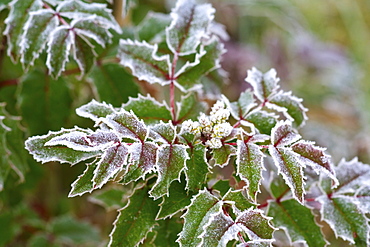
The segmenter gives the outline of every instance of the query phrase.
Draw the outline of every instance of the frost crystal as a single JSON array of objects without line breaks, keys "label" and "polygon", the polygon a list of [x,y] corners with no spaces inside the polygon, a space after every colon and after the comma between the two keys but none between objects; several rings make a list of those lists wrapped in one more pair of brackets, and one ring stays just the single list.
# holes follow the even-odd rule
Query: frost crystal
[{"label": "frost crystal", "polygon": [[213,138],[209,140],[206,143],[206,145],[213,149],[217,149],[222,147],[222,143],[220,139],[216,138]]}]

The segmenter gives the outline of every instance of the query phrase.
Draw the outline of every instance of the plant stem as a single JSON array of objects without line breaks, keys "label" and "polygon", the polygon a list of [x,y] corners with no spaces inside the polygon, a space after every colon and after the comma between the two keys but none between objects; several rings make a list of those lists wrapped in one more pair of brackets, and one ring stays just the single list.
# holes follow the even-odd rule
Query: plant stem
[{"label": "plant stem", "polygon": [[173,124],[176,125],[177,123],[176,117],[175,100],[175,83],[174,85],[175,77],[175,69],[177,64],[178,58],[178,54],[177,51],[174,55],[173,62],[172,60],[172,65],[170,77],[170,105],[172,118],[173,120]]}]

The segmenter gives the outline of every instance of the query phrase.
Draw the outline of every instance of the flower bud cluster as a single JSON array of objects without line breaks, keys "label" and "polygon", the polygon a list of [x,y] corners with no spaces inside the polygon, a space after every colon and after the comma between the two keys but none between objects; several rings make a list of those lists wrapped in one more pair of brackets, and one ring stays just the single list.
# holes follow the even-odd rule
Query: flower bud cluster
[{"label": "flower bud cluster", "polygon": [[222,147],[221,139],[229,135],[233,128],[227,121],[230,115],[230,111],[225,108],[224,102],[219,100],[214,105],[211,109],[210,115],[208,116],[202,112],[198,118],[198,121],[186,120],[182,125],[182,131],[191,133],[197,135],[201,135],[206,139],[205,144],[211,148],[216,149]]}]

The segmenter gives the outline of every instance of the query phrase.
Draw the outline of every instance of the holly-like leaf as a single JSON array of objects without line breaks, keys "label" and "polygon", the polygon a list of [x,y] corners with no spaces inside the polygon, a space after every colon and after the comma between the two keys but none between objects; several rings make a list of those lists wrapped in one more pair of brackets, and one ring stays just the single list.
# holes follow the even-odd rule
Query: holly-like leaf
[{"label": "holly-like leaf", "polygon": [[176,130],[172,123],[171,122],[167,123],[160,122],[160,123],[150,127],[150,138],[157,142],[161,142],[167,144],[171,144],[175,141],[176,135]]},{"label": "holly-like leaf", "polygon": [[94,64],[95,62],[95,58],[97,55],[94,50],[94,46],[87,40],[87,38],[82,35],[80,35],[76,33],[74,36],[74,41],[72,45],[72,51],[74,60],[76,61],[78,65],[81,72],[81,77],[87,72],[85,71],[89,71]]},{"label": "holly-like leaf", "polygon": [[235,206],[239,211],[243,211],[248,209],[252,207],[253,208],[257,207],[255,206],[257,205],[253,202],[252,202],[248,193],[247,189],[244,188],[239,190],[235,190],[229,189],[229,190],[224,196],[222,200],[226,203],[231,202],[233,206]]},{"label": "holly-like leaf", "polygon": [[156,165],[156,169],[158,176],[156,183],[150,192],[151,196],[152,196],[156,199],[166,194],[169,196],[168,191],[170,185],[172,181],[176,180],[180,181],[181,172],[186,168],[186,162],[189,158],[188,154],[186,150],[188,148],[184,145],[176,144],[167,145],[169,144],[165,144],[160,146],[158,150],[158,160]]},{"label": "holly-like leaf", "polygon": [[137,98],[132,98],[130,97],[128,102],[121,107],[128,111],[133,111],[141,119],[148,125],[159,123],[160,121],[167,122],[172,119],[170,111],[166,103],[161,103],[157,101],[149,95],[143,96],[139,94]]},{"label": "holly-like leaf", "polygon": [[197,191],[201,189],[204,185],[206,180],[206,177],[210,170],[208,163],[206,160],[206,148],[204,145],[200,144],[196,144],[188,149],[189,157],[191,157],[187,160],[186,164],[187,170],[185,170],[185,172],[187,180],[187,189],[191,191]]},{"label": "holly-like leaf", "polygon": [[[109,103],[115,106],[120,106],[124,102],[128,100],[130,96],[135,96],[139,93],[139,89],[137,85],[133,80],[133,76],[128,73],[127,70],[118,64],[110,63],[104,63],[96,66],[89,72],[88,77],[90,81],[94,84],[100,101],[104,101]],[[141,113],[141,111],[137,111],[136,109],[132,109],[136,113]],[[141,116],[137,116],[139,117],[145,121]],[[154,108],[148,108],[148,109],[152,110]],[[158,110],[154,112],[158,114]],[[124,108],[129,111],[130,109]]]},{"label": "holly-like leaf", "polygon": [[200,43],[202,38],[207,34],[209,26],[214,17],[214,10],[210,4],[198,4],[193,0],[181,0],[177,2],[176,7],[172,10],[171,14],[172,20],[171,24],[166,30],[167,38],[167,42],[168,46],[173,53],[181,56],[190,54],[195,53],[197,48]]},{"label": "holly-like leaf", "polygon": [[189,119],[192,120],[197,120],[198,115],[199,117],[199,112],[205,112],[206,110],[206,104],[203,102],[199,101],[195,95],[191,93],[190,93],[185,96],[182,96],[180,103],[177,103],[177,114],[176,118],[178,122],[182,122]]},{"label": "holly-like leaf", "polygon": [[165,55],[159,56],[156,54],[158,49],[157,45],[151,45],[145,42],[146,41],[141,42],[128,40],[120,40],[118,55],[121,64],[131,69],[133,75],[136,76],[139,80],[143,80],[152,83],[158,83],[162,85],[165,85],[169,83],[169,75],[171,66],[170,64],[169,55]]},{"label": "holly-like leaf", "polygon": [[29,18],[25,24],[24,31],[20,45],[21,61],[23,65],[26,69],[33,65],[34,61],[37,59],[44,48],[51,33],[59,24],[59,20],[54,10],[50,9],[42,9],[37,11],[31,12]]},{"label": "holly-like leaf", "polygon": [[230,111],[230,112],[234,119],[239,120],[244,119],[245,116],[249,113],[251,109],[257,105],[254,98],[253,94],[250,90],[246,90],[240,94],[238,101],[230,103],[227,97],[223,96],[224,101],[227,105]]},{"label": "holly-like leaf", "polygon": [[146,41],[149,43],[154,43],[152,42],[158,43],[164,39],[165,33],[165,28],[171,23],[171,19],[169,15],[160,13],[150,12],[149,12],[143,20],[137,27],[137,30],[138,40],[142,41]]},{"label": "holly-like leaf", "polygon": [[222,147],[217,149],[212,149],[212,157],[215,162],[215,165],[222,167],[223,167],[229,164],[230,157],[236,154],[237,153],[235,148],[231,145],[229,145],[225,144],[227,145],[222,145]]},{"label": "holly-like leaf", "polygon": [[322,204],[320,211],[321,219],[328,223],[333,230],[336,236],[348,241],[352,244],[356,244],[356,246],[369,246],[370,244],[369,235],[370,231],[368,219],[360,209],[356,202],[352,197],[341,195],[337,195],[329,197],[327,195],[323,195],[315,199]]},{"label": "holly-like leaf", "polygon": [[327,243],[322,234],[320,226],[317,225],[313,216],[310,209],[298,203],[297,201],[291,199],[287,200],[278,202],[272,201],[269,202],[268,211],[269,216],[273,217],[272,221],[276,227],[283,229],[289,237],[291,242],[303,242],[310,246],[326,246]]},{"label": "holly-like leaf", "polygon": [[250,112],[241,123],[243,125],[249,126],[251,124],[257,129],[259,133],[264,134],[270,135],[271,132],[273,127],[276,126],[277,122],[277,117],[274,113],[269,113],[263,110],[257,110]]},{"label": "holly-like leaf", "polygon": [[121,209],[117,218],[114,223],[114,227],[110,235],[110,239],[109,246],[113,247],[130,246],[138,246],[138,244],[144,240],[148,232],[152,231],[153,228],[156,224],[156,216],[159,209],[158,203],[148,196],[148,190],[145,188],[138,188],[130,198],[128,204],[122,209]]},{"label": "holly-like leaf", "polygon": [[95,170],[97,166],[96,159],[94,162],[86,165],[86,169],[85,170],[71,185],[72,189],[69,193],[68,197],[80,196],[86,193],[91,193],[94,189],[94,185],[92,180],[94,176],[94,170]]},{"label": "holly-like leaf", "polygon": [[[46,133],[49,130],[59,130],[66,121],[71,112],[72,99],[69,86],[63,78],[59,78],[56,80],[51,79],[43,70],[35,70],[28,73],[21,79],[18,94],[18,103],[23,119],[29,130],[31,135]],[[43,124],[39,124],[41,120]]]},{"label": "holly-like leaf", "polygon": [[306,111],[307,112],[308,111],[302,104],[302,99],[299,98],[292,95],[291,92],[284,92],[280,92],[275,95],[266,103],[266,107],[277,110],[277,111],[281,112],[285,115],[288,120],[293,121],[299,127],[303,125],[307,119]]},{"label": "holly-like leaf", "polygon": [[193,198],[190,205],[186,208],[187,210],[183,217],[185,220],[182,232],[181,232],[177,241],[181,247],[191,247],[199,245],[201,243],[201,239],[198,237],[204,232],[204,227],[209,221],[212,214],[222,211],[222,201],[220,201],[206,190],[200,190],[198,194]]},{"label": "holly-like leaf", "polygon": [[297,132],[292,126],[290,122],[286,121],[287,122],[280,121],[272,130],[271,137],[271,141],[274,146],[277,147],[289,145],[299,140],[301,137]]},{"label": "holly-like leaf", "polygon": [[259,146],[247,140],[237,140],[237,154],[236,167],[237,171],[236,173],[240,178],[246,182],[249,196],[256,202],[257,195],[260,191],[260,187],[262,178],[262,171],[265,169],[263,165],[263,159],[265,155],[261,151]]},{"label": "holly-like leaf", "polygon": [[92,100],[92,101],[76,109],[76,113],[80,116],[85,118],[89,118],[94,121],[96,122],[100,122],[100,118],[103,118],[109,115],[118,112],[109,104],[104,103],[106,102],[101,103],[94,100]]},{"label": "holly-like leaf", "polygon": [[46,143],[56,137],[63,135],[67,133],[78,132],[84,132],[87,134],[91,134],[91,131],[81,129],[77,127],[73,129],[63,129],[59,131],[53,132],[50,131],[48,134],[40,136],[34,136],[27,139],[25,143],[27,150],[32,154],[35,159],[39,162],[45,163],[51,161],[57,161],[63,163],[69,163],[72,165],[76,164],[84,160],[100,155],[103,152],[99,150],[91,151],[86,151],[74,150],[65,146],[58,145],[56,146],[46,146]]},{"label": "holly-like leaf", "polygon": [[164,219],[170,217],[171,217],[177,213],[177,212],[185,210],[186,206],[188,206],[189,205],[191,201],[192,195],[191,193],[187,193],[185,187],[185,183],[184,183],[176,181],[172,182],[169,188],[169,196],[165,197],[164,196],[160,205],[160,211],[158,212],[157,219]]},{"label": "holly-like leaf", "polygon": [[188,62],[177,72],[175,76],[178,88],[185,92],[189,90],[197,88],[201,85],[201,78],[206,75],[211,71],[216,69],[220,67],[219,59],[224,52],[225,51],[223,47],[220,43],[218,39],[214,38],[207,45],[202,47],[200,53],[196,54],[194,62]]},{"label": "holly-like leaf", "polygon": [[129,189],[122,186],[111,186],[107,188],[106,187],[96,192],[88,197],[88,200],[93,203],[99,205],[103,207],[108,211],[116,210],[121,208],[125,206],[127,203],[127,194],[129,191]]},{"label": "holly-like leaf", "polygon": [[370,213],[370,188],[369,186],[365,186],[358,190],[354,196],[355,197],[354,199],[362,212],[369,213]]},{"label": "holly-like leaf", "polygon": [[22,38],[23,28],[29,17],[29,13],[41,9],[43,4],[41,0],[24,0],[20,1],[14,0],[9,4],[10,8],[10,11],[8,16],[5,20],[6,27],[3,34],[7,36],[8,47],[7,52],[8,56],[12,59],[13,63],[17,61],[20,55],[20,51],[21,47],[20,45]]},{"label": "holly-like leaf", "polygon": [[264,74],[258,70],[254,67],[250,70],[248,70],[248,75],[246,79],[245,79],[248,83],[252,85],[254,94],[257,98],[259,101],[263,102],[267,101],[268,98],[276,93],[279,87],[278,83],[280,79],[276,77],[277,74],[274,68]]},{"label": "holly-like leaf", "polygon": [[47,56],[46,65],[49,70],[49,74],[50,74],[55,78],[59,77],[65,69],[65,65],[68,61],[69,56],[72,45],[74,41],[74,34],[71,30],[71,27],[66,25],[62,25],[53,30],[54,31],[50,34],[50,38],[48,42]]}]

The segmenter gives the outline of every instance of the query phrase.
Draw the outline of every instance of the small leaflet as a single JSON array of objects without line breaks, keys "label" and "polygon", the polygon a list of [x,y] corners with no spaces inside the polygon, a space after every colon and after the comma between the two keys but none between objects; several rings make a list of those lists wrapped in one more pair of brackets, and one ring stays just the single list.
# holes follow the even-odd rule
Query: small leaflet
[{"label": "small leaflet", "polygon": [[51,33],[59,24],[59,20],[54,10],[50,9],[42,9],[30,13],[30,16],[24,26],[24,32],[20,44],[21,61],[23,65],[26,70],[34,64],[35,59],[37,59],[44,48]]},{"label": "small leaflet", "polygon": [[237,155],[236,154],[237,152],[235,148],[231,145],[224,144],[226,145],[222,145],[222,147],[217,149],[212,149],[212,157],[215,162],[216,167],[217,166],[224,167],[229,164],[229,163],[231,156]]},{"label": "small leaflet", "polygon": [[138,40],[143,41],[145,41],[149,43],[159,43],[165,39],[165,28],[171,23],[171,19],[169,15],[161,13],[151,12],[149,12],[140,24],[136,27],[137,31]]},{"label": "small leaflet", "polygon": [[50,131],[48,134],[40,136],[34,136],[27,139],[25,143],[27,149],[33,156],[36,161],[44,163],[51,161],[56,161],[62,163],[68,163],[72,165],[76,164],[87,159],[101,155],[102,151],[98,150],[92,151],[85,151],[75,150],[58,145],[56,146],[46,146],[45,144],[49,141],[56,137],[60,136],[67,133],[77,132],[85,132],[88,134],[92,133],[86,130],[75,127],[74,129],[63,129],[63,128],[59,131],[54,132]]},{"label": "small leaflet", "polygon": [[210,4],[198,4],[193,0],[178,0],[175,8],[171,12],[172,21],[170,26],[166,30],[167,38],[167,42],[168,46],[173,53],[182,56],[191,54],[196,52],[197,47],[201,43],[201,39],[207,35],[208,29],[210,24],[214,17],[215,10],[212,8]]},{"label": "small leaflet", "polygon": [[276,126],[272,129],[271,134],[271,141],[274,146],[283,146],[291,144],[302,138],[292,126],[290,121],[281,121],[276,124]]},{"label": "small leaflet", "polygon": [[151,45],[145,42],[146,41],[141,42],[128,40],[120,40],[118,56],[122,65],[130,68],[133,75],[137,77],[139,80],[143,80],[153,84],[154,83],[158,83],[163,86],[164,85],[169,84],[170,72],[171,65],[169,55],[164,55],[160,56],[156,55],[158,47],[157,44]]},{"label": "small leaflet", "polygon": [[97,166],[96,159],[93,163],[87,164],[86,163],[86,168],[83,174],[79,175],[77,179],[71,184],[72,189],[69,193],[68,197],[71,197],[80,196],[86,193],[91,193],[94,189],[94,185],[92,180],[94,175],[94,170],[95,170]]},{"label": "small leaflet", "polygon": [[[234,190],[230,188],[229,189],[222,199],[225,203],[231,202],[232,207],[233,205],[234,212],[240,212],[246,210],[250,208],[255,208],[256,206],[255,202],[251,200],[249,195],[247,189],[245,188],[238,190]],[[228,187],[230,187],[229,184]]]},{"label": "small leaflet", "polygon": [[[276,126],[278,117],[274,113],[270,113],[263,110],[262,110],[257,109],[252,111],[245,117],[244,121],[241,121],[241,124],[244,125],[249,126],[249,124],[251,124],[257,129],[259,133],[264,134],[270,135],[273,127]],[[248,125],[245,124],[247,121]]]},{"label": "small leaflet", "polygon": [[80,116],[85,118],[89,118],[94,121],[96,122],[100,122],[100,118],[104,118],[111,114],[118,112],[111,105],[104,102],[100,103],[93,99],[92,101],[87,104],[83,105],[80,107],[76,109],[76,114]]},{"label": "small leaflet", "polygon": [[191,204],[186,207],[187,211],[183,216],[184,220],[183,229],[178,238],[177,241],[180,245],[180,247],[192,247],[197,246],[201,243],[201,239],[198,237],[204,232],[204,227],[209,221],[212,214],[222,211],[222,203],[224,202],[218,200],[215,196],[211,195],[206,189],[202,189],[191,201]]},{"label": "small leaflet", "polygon": [[22,38],[23,28],[29,17],[29,13],[41,9],[43,4],[41,0],[24,0],[20,1],[18,0],[14,0],[9,3],[10,11],[8,16],[5,20],[6,27],[3,34],[7,36],[7,42],[8,46],[7,53],[13,62],[17,61],[20,55],[20,48],[21,50],[20,43]]},{"label": "small leaflet", "polygon": [[98,17],[95,15],[91,15],[91,16],[81,19],[83,18],[76,19],[71,22],[71,26],[76,34],[85,36],[94,40],[100,45],[104,48],[107,43],[111,43],[112,34],[103,26],[101,26],[96,17]]},{"label": "small leaflet", "polygon": [[172,181],[176,180],[180,181],[181,172],[186,169],[186,162],[189,158],[188,154],[186,150],[188,146],[177,144],[173,144],[169,145],[165,144],[160,146],[158,150],[157,157],[156,170],[158,174],[157,180],[151,191],[149,192],[152,197],[156,199],[165,195],[169,196],[169,188]]},{"label": "small leaflet", "polygon": [[357,246],[369,246],[370,244],[369,236],[370,230],[367,217],[365,215],[359,208],[356,202],[352,197],[348,196],[340,195],[336,195],[329,198],[326,194],[315,199],[322,204],[320,211],[321,219],[328,223],[331,228],[334,232],[336,237],[339,237]]},{"label": "small leaflet", "polygon": [[207,105],[203,102],[197,99],[197,96],[193,93],[188,93],[187,95],[183,96],[181,96],[181,100],[180,102],[176,102],[177,108],[177,114],[176,119],[178,122],[182,122],[186,120],[197,120],[198,115],[199,117],[199,112],[205,112],[207,108]]},{"label": "small leaflet", "polygon": [[76,33],[72,48],[72,52],[74,60],[76,61],[81,72],[80,78],[88,71],[91,69],[95,62],[95,58],[97,55],[94,50],[92,44],[83,36]]},{"label": "small leaflet", "polygon": [[275,69],[270,70],[264,74],[258,70],[254,67],[250,70],[248,70],[248,74],[246,79],[244,80],[247,82],[251,84],[252,85],[255,96],[262,102],[263,102],[268,99],[270,95],[272,95],[277,92],[277,91],[279,87],[278,83],[280,79],[276,77],[277,74]]},{"label": "small leaflet", "polygon": [[328,243],[325,239],[321,231],[321,227],[315,222],[315,218],[310,209],[300,204],[296,201],[292,199],[288,200],[278,202],[274,201],[270,201],[268,207],[267,215],[272,217],[272,220],[275,226],[280,228],[284,230],[289,238],[290,242],[305,242],[309,246],[325,247]]},{"label": "small leaflet", "polygon": [[187,182],[187,189],[191,191],[199,191],[204,185],[206,181],[207,174],[211,172],[208,163],[206,159],[206,147],[201,144],[195,144],[194,146],[189,148],[188,151],[189,155],[189,159],[186,161],[186,165],[187,169],[185,171]]},{"label": "small leaflet", "polygon": [[65,65],[68,61],[68,57],[74,40],[74,33],[71,31],[70,26],[63,25],[58,27],[50,34],[50,38],[48,42],[47,56],[46,65],[49,70],[49,74],[50,74],[55,78],[59,77],[65,69]]},{"label": "small leaflet", "polygon": [[148,232],[152,231],[156,224],[156,216],[159,209],[158,203],[148,196],[148,192],[147,188],[143,187],[141,188],[137,188],[134,192],[130,197],[129,201],[125,207],[120,210],[118,216],[113,224],[114,226],[112,231],[110,234],[110,240],[108,246],[138,246],[147,236]]},{"label": "small leaflet", "polygon": [[157,142],[161,142],[166,144],[170,144],[174,142],[176,137],[176,130],[172,123],[171,122],[167,123],[160,122],[160,123],[155,125],[151,127],[149,127],[150,130],[149,137],[154,140],[153,141]]},{"label": "small leaflet", "polygon": [[161,103],[149,95],[145,96],[139,94],[137,98],[130,97],[128,102],[121,107],[126,110],[135,112],[136,116],[143,120],[147,125],[150,125],[160,123],[160,121],[167,122],[172,120],[171,112],[165,102]]}]

